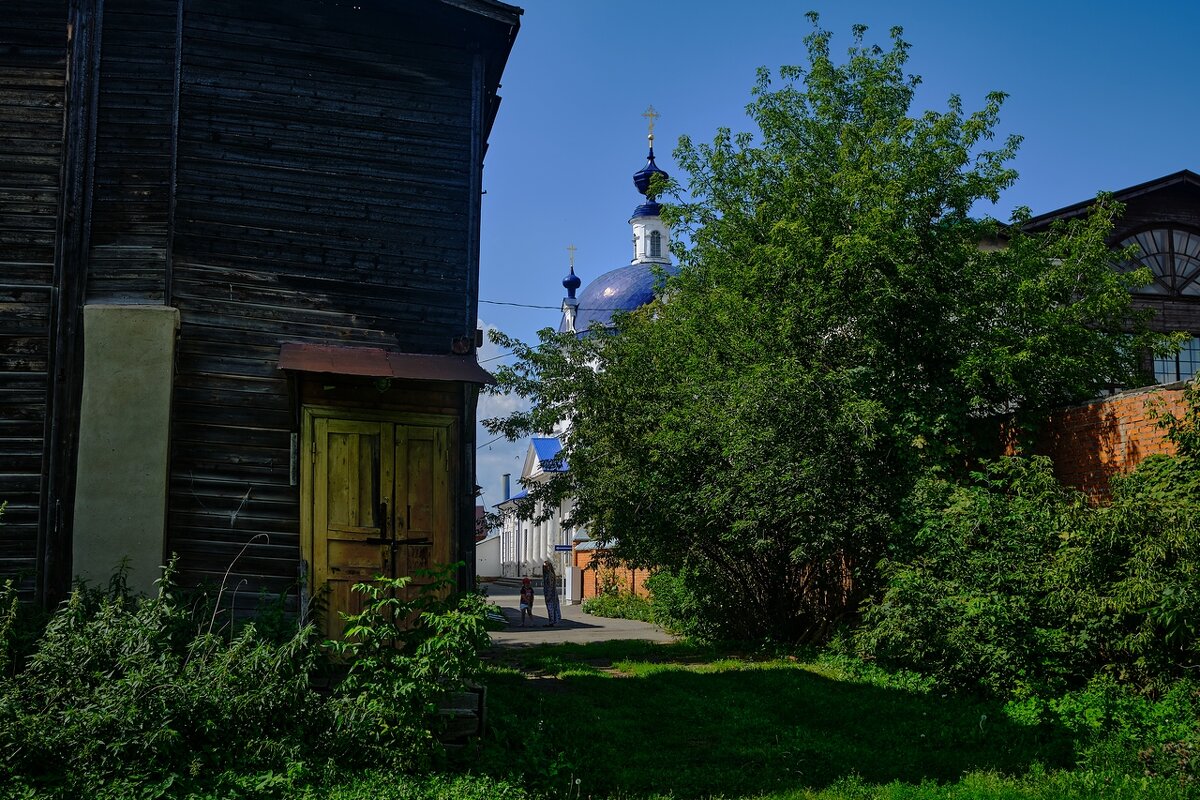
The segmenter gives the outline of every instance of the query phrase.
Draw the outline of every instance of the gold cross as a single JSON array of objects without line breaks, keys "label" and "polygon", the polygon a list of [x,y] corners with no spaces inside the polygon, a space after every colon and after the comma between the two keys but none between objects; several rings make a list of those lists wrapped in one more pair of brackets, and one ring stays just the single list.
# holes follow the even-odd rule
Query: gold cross
[{"label": "gold cross", "polygon": [[654,137],[654,128],[656,119],[661,116],[654,108],[652,104],[646,109],[648,110],[641,115],[649,120],[649,137],[652,141]]},{"label": "gold cross", "polygon": [[573,272],[573,267],[574,263],[575,253],[577,249],[575,245],[571,244],[566,248],[569,252],[569,258],[570,268]]}]

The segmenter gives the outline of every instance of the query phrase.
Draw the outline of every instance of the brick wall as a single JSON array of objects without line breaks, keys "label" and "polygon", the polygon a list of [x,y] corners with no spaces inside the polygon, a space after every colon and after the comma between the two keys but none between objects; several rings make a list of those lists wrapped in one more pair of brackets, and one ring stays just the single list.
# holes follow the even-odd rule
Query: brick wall
[{"label": "brick wall", "polygon": [[607,551],[577,551],[573,553],[574,565],[581,569],[582,596],[584,600],[595,596],[603,591],[605,587],[613,585],[619,586],[623,592],[631,590],[642,596],[649,596],[644,581],[651,575],[648,570],[631,568],[619,565],[614,567],[605,564],[597,557]]},{"label": "brick wall", "polygon": [[1182,414],[1184,383],[1128,391],[1056,412],[1038,439],[1033,452],[1051,457],[1059,480],[1066,485],[1075,487],[1098,499],[1108,497],[1110,477],[1131,471],[1143,458],[1156,453],[1172,454],[1175,448],[1155,421],[1152,410],[1157,406],[1178,416]]}]

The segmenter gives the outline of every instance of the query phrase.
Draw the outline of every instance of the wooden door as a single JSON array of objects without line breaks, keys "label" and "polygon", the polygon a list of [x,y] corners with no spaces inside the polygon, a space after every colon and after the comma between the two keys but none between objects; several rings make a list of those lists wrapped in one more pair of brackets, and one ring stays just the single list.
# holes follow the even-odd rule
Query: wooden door
[{"label": "wooden door", "polygon": [[312,470],[304,502],[311,502],[311,542],[305,553],[311,558],[312,590],[325,593],[325,636],[339,639],[344,625],[341,614],[361,612],[361,596],[351,586],[377,578],[412,575],[415,570],[449,562],[453,554],[449,425],[413,425],[384,420],[357,420],[310,415]]},{"label": "wooden door", "polygon": [[326,604],[326,636],[339,638],[344,623],[339,612],[354,613],[361,611],[361,596],[351,590],[352,585],[389,573],[388,523],[390,516],[389,490],[393,468],[393,426],[387,423],[321,418],[315,420],[313,520],[313,576],[315,587],[324,588]]},{"label": "wooden door", "polygon": [[448,563],[451,558],[451,518],[446,428],[441,427],[397,425],[395,429],[395,481],[394,490],[398,546],[396,555],[399,574],[412,575],[417,570]]}]

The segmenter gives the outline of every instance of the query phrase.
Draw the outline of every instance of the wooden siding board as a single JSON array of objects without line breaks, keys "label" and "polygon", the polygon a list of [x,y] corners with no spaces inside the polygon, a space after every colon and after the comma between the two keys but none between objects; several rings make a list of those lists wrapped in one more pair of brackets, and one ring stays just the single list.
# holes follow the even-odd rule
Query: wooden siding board
[{"label": "wooden siding board", "polygon": [[[294,582],[299,570],[299,490],[288,482],[296,400],[276,362],[281,341],[366,343],[430,353],[447,353],[452,337],[470,334],[476,320],[465,318],[463,293],[469,290],[472,183],[470,58],[459,49],[398,41],[395,31],[359,22],[341,26],[342,11],[316,5],[246,4],[190,0],[185,7],[180,53],[173,211],[165,220],[173,242],[169,301],[181,311],[174,410],[168,549],[182,554],[186,582],[218,579],[237,557],[230,579],[281,588]],[[112,91],[110,113],[134,136],[106,145],[132,171],[139,153],[157,155],[152,129],[135,127],[132,114],[156,95],[130,59],[109,67],[122,77],[121,91]],[[398,405],[410,410],[462,414],[458,388],[417,393]],[[145,230],[163,220],[140,198],[125,206]],[[124,186],[153,190],[154,180],[120,172]],[[355,394],[366,407],[379,407],[381,397]],[[258,533],[268,534],[269,544],[253,541],[239,558],[239,550]]]},{"label": "wooden siding board", "polygon": [[0,363],[0,501],[8,502],[0,527],[0,579],[21,576],[21,589],[29,595],[34,591],[48,383],[46,363],[49,346],[50,310],[55,238],[59,204],[66,59],[66,2],[5,2],[5,23],[0,26],[0,258]]},{"label": "wooden siding board", "polygon": [[173,73],[176,56],[176,8],[154,0],[105,0],[96,139],[97,161],[93,204],[91,248],[89,255],[88,298],[91,302],[162,302],[166,295],[172,123],[175,92]]}]

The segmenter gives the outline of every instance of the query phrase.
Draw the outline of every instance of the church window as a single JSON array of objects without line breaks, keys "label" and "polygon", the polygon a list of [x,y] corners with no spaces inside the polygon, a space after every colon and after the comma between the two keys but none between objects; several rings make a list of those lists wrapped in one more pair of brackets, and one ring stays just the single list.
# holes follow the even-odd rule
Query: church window
[{"label": "church window", "polygon": [[1174,228],[1156,228],[1138,233],[1125,239],[1118,246],[1122,248],[1136,246],[1138,252],[1118,266],[1122,269],[1129,270],[1144,267],[1149,269],[1154,280],[1148,285],[1134,289],[1134,293],[1176,296],[1200,296],[1200,233]]},{"label": "church window", "polygon": [[661,234],[657,231],[652,231],[650,235],[650,257],[654,258],[661,257]]},{"label": "church window", "polygon": [[1200,366],[1200,339],[1193,337],[1185,343],[1178,354],[1154,358],[1154,364],[1155,378],[1156,382],[1162,384],[1191,379],[1195,377]]}]

